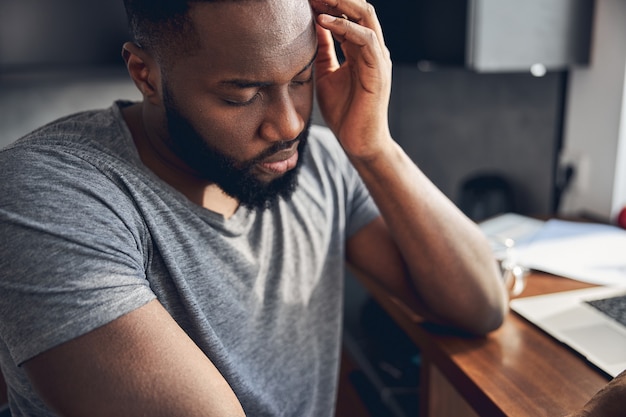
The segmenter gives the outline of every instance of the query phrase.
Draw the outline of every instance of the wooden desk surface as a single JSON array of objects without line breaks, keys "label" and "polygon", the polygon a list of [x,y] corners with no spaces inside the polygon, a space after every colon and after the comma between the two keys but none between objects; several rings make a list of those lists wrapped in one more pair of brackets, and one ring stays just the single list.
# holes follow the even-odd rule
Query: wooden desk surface
[{"label": "wooden desk surface", "polygon": [[[570,349],[556,341],[513,312],[509,313],[502,327],[485,337],[472,338],[446,332],[436,327],[418,323],[410,313],[401,308],[376,286],[366,280],[360,279],[372,295],[388,312],[420,348],[424,362],[435,367],[479,416],[548,416],[552,417],[561,416],[580,408],[611,379],[595,369]],[[546,274],[532,273],[528,278],[528,285],[521,297],[587,287],[590,285]],[[441,401],[441,399],[423,398],[423,401]]]}]

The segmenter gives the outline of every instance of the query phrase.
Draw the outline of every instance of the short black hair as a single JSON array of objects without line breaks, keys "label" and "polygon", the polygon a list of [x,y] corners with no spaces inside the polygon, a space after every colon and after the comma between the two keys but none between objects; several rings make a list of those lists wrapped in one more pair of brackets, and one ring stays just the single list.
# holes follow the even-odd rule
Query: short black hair
[{"label": "short black hair", "polygon": [[135,43],[141,47],[155,54],[157,58],[164,59],[169,51],[188,52],[196,43],[194,29],[189,14],[189,10],[192,3],[213,2],[221,0],[124,0],[130,35]]}]

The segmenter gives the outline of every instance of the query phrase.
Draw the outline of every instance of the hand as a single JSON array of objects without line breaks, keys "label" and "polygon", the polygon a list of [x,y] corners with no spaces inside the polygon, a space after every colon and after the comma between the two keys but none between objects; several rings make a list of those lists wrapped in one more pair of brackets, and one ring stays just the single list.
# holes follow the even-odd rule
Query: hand
[{"label": "hand", "polygon": [[[389,52],[385,45],[381,28],[373,7],[362,0],[311,0],[312,7],[317,16],[317,29],[319,49],[315,67],[318,104],[327,124],[338,138],[347,154],[351,157],[365,159],[375,156],[387,141],[391,140],[387,116],[391,86],[391,62]],[[332,37],[340,43],[346,61],[340,66],[338,62]]]}]

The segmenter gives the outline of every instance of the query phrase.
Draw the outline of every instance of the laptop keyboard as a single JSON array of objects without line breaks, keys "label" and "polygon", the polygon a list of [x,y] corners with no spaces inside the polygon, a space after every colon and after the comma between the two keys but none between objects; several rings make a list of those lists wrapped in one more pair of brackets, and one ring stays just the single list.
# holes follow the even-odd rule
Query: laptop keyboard
[{"label": "laptop keyboard", "polygon": [[586,302],[597,309],[623,325],[626,326],[626,295],[621,295],[619,296],[611,297],[602,299],[587,301]]}]

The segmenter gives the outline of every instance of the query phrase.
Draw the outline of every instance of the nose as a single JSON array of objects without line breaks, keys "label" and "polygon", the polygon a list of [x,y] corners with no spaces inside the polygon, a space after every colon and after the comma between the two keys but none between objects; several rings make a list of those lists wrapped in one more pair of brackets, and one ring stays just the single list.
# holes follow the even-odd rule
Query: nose
[{"label": "nose", "polygon": [[305,126],[305,121],[298,109],[295,102],[288,89],[283,89],[271,97],[265,112],[265,116],[260,129],[260,134],[265,140],[272,141],[282,141],[294,139],[301,133]]}]

